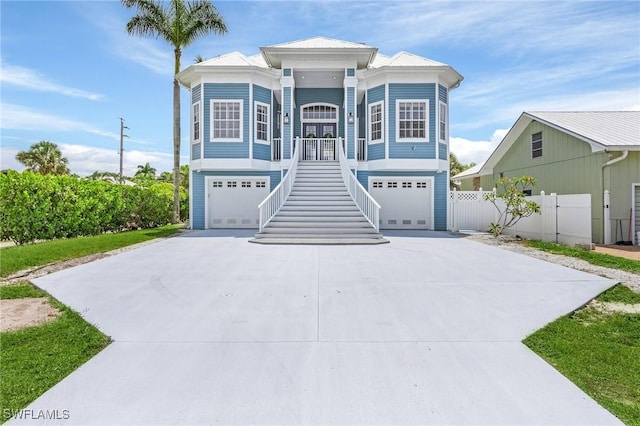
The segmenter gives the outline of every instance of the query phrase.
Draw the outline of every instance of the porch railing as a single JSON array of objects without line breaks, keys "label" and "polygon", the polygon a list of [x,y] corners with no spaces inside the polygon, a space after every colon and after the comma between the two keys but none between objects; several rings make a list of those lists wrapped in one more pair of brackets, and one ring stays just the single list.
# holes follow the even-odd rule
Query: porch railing
[{"label": "porch railing", "polygon": [[341,172],[344,182],[351,197],[357,205],[359,209],[376,230],[379,231],[379,216],[380,206],[375,200],[357,180],[355,176],[350,170],[346,156],[343,144],[340,144],[341,149],[338,149],[338,154]]},{"label": "porch railing", "polygon": [[279,211],[291,192],[294,183],[299,161],[300,153],[298,146],[294,145],[293,153],[290,167],[281,181],[276,187],[258,206],[259,212],[259,231],[262,232],[264,227],[275,215]]},{"label": "porch railing", "polygon": [[358,138],[358,143],[357,160],[360,161],[366,161],[367,157],[367,146],[366,139],[364,138]]},{"label": "porch railing", "polygon": [[271,153],[271,157],[272,161],[281,161],[282,157],[282,139],[280,138],[275,138],[272,140]]},{"label": "porch railing", "polygon": [[337,160],[336,153],[337,139],[333,138],[302,138],[297,140],[302,144],[301,160],[306,161],[310,160],[323,161],[333,161]]}]

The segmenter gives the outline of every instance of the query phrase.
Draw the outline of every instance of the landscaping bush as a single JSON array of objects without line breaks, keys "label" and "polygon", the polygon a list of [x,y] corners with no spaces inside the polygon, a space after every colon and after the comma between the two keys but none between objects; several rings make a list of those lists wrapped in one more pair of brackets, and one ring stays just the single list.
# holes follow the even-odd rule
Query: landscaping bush
[{"label": "landscaping bush", "polygon": [[0,175],[0,238],[12,240],[18,244],[57,238],[68,238],[86,235],[94,235],[109,231],[118,231],[126,229],[154,227],[170,223],[172,218],[172,190],[170,184],[158,183],[147,187],[118,185],[107,182],[82,179],[70,176],[41,175],[26,171],[22,173],[8,171]]}]

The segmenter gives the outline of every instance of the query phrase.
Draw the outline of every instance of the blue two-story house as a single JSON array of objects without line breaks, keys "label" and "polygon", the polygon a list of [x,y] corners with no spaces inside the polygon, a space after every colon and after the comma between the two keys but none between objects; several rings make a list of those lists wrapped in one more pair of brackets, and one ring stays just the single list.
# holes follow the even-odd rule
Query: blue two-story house
[{"label": "blue two-story house", "polygon": [[464,78],[451,66],[404,52],[389,56],[378,53],[378,49],[364,44],[319,37],[261,48],[260,53],[250,57],[234,52],[191,65],[178,75],[178,79],[191,93],[190,124],[190,219],[192,228],[262,228],[258,206],[280,183],[295,162],[338,161],[337,150],[343,147],[346,164],[357,180],[379,205],[379,229],[422,229],[445,230],[449,175],[449,94]]}]

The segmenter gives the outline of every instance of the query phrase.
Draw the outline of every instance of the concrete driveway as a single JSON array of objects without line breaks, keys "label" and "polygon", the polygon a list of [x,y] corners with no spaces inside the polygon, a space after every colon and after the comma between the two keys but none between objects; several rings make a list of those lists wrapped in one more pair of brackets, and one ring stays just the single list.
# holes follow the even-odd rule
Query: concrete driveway
[{"label": "concrete driveway", "polygon": [[281,424],[313,425],[378,424],[604,425],[622,423],[520,343],[524,337],[558,317],[578,307],[615,283],[609,280],[442,233],[385,233],[392,244],[373,246],[267,246],[247,243],[252,233],[213,231],[193,232],[37,279],[35,283],[78,312],[113,338],[115,342],[32,404],[30,410],[68,410],[69,419],[50,423],[81,424]]}]

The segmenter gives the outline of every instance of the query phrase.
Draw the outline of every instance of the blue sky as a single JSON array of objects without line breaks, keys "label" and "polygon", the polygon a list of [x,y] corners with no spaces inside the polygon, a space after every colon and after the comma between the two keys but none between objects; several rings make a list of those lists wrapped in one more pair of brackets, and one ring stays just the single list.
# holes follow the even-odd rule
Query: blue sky
[{"label": "blue sky", "polygon": [[[451,96],[451,149],[464,163],[483,161],[523,110],[640,110],[640,1],[501,2],[396,1],[214,1],[228,26],[228,35],[205,37],[183,51],[183,69],[199,54],[206,59],[236,50],[248,55],[259,53],[259,47],[318,36],[367,43],[388,56],[403,50],[452,65],[466,78]],[[1,168],[23,169],[14,158],[16,153],[43,139],[58,143],[73,172],[84,176],[96,171],[118,171],[119,117],[125,118],[130,138],[125,140],[125,174],[134,174],[137,164],[151,163],[159,172],[172,169],[172,50],[164,41],[128,36],[124,26],[133,13],[116,1],[0,1],[1,26],[0,75],[1,90],[0,109]],[[188,91],[182,90],[184,164],[187,160],[188,136]]]}]

